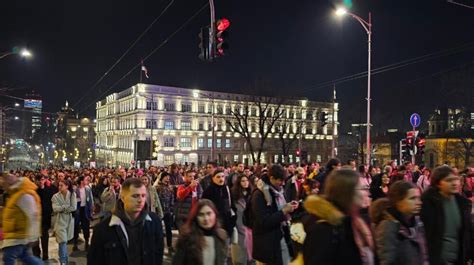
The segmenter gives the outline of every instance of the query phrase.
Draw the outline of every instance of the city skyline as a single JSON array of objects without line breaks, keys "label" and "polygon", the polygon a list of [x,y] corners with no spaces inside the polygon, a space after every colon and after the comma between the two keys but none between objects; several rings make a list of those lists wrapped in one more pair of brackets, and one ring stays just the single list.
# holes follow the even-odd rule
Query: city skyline
[{"label": "city skyline", "polygon": [[[303,1],[297,5],[290,5],[281,1],[251,3],[251,1],[225,2],[216,1],[217,18],[226,17],[231,21],[228,55],[212,63],[203,63],[198,58],[198,38],[199,28],[208,24],[209,12],[207,7],[165,45],[144,62],[151,76],[143,82],[226,92],[239,93],[257,80],[265,80],[278,92],[319,101],[331,101],[332,81],[366,71],[366,35],[356,20],[336,18],[333,13],[339,1]],[[45,111],[56,112],[67,99],[73,108],[92,117],[96,100],[139,82],[140,68],[134,71],[115,86],[111,86],[207,2],[191,3],[176,0],[153,27],[109,74],[92,90],[93,85],[170,2],[153,3],[145,1],[130,6],[121,1],[110,6],[105,3],[94,6],[53,2],[45,4],[37,4],[28,1],[11,7],[12,12],[4,18],[13,22],[6,30],[6,42],[1,46],[2,52],[14,46],[27,46],[33,53],[33,58],[28,60],[11,57],[2,60],[0,68],[7,75],[1,80],[2,86],[35,89],[43,96]],[[423,118],[436,107],[448,102],[442,100],[443,78],[461,70],[470,73],[474,56],[474,34],[472,27],[474,16],[471,10],[442,1],[424,1],[383,4],[378,1],[353,1],[351,11],[364,18],[372,11],[373,27],[373,70],[377,71],[373,77],[373,108],[374,122],[381,131],[388,127],[409,128],[408,118],[409,112],[420,112]],[[342,126],[346,129],[353,123],[365,122],[366,77],[356,76],[354,80],[337,84]],[[421,57],[395,69],[381,67],[417,57]],[[464,85],[472,85],[468,79]]]}]

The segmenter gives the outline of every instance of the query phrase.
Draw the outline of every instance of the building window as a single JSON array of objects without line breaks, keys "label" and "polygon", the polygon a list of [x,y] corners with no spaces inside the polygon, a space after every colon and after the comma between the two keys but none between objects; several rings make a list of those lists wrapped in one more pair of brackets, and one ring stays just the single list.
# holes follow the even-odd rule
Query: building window
[{"label": "building window", "polygon": [[192,105],[190,104],[182,104],[182,112],[191,112],[192,110]]},{"label": "building window", "polygon": [[191,147],[191,138],[187,137],[182,137],[180,140],[181,147]]},{"label": "building window", "polygon": [[174,163],[174,155],[165,155],[164,157],[164,161],[165,165],[169,165],[173,163]]},{"label": "building window", "polygon": [[164,140],[164,147],[174,147],[174,137],[165,137]]},{"label": "building window", "polygon": [[212,148],[212,139],[208,139],[208,148]]},{"label": "building window", "polygon": [[310,128],[306,128],[306,134],[312,134],[312,129]]},{"label": "building window", "polygon": [[182,121],[181,124],[181,130],[191,130],[191,122],[189,121]]},{"label": "building window", "polygon": [[233,160],[233,162],[239,162],[239,155],[234,155]]},{"label": "building window", "polygon": [[165,128],[163,129],[168,130],[173,130],[174,128],[174,121],[165,121],[165,126],[164,126]]},{"label": "building window", "polygon": [[204,125],[201,121],[201,123],[199,123],[199,131],[203,131],[204,129]]},{"label": "building window", "polygon": [[222,131],[222,123],[218,122],[217,125],[217,131]]},{"label": "building window", "polygon": [[153,102],[147,101],[146,105],[146,109],[149,110],[155,110],[159,109],[157,107],[157,102]]},{"label": "building window", "polygon": [[231,108],[232,107],[228,106],[226,108],[226,115],[228,115],[232,114]]},{"label": "building window", "polygon": [[204,148],[204,139],[202,138],[198,138],[198,148]]},{"label": "building window", "polygon": [[164,106],[166,111],[175,111],[175,104],[173,103],[165,103]]},{"label": "building window", "polygon": [[320,163],[321,161],[321,155],[317,155],[316,158],[316,162]]},{"label": "building window", "polygon": [[231,149],[231,143],[230,139],[225,139],[225,148],[229,149],[230,147]]},{"label": "building window", "polygon": [[216,148],[221,148],[222,147],[222,143],[221,139],[216,139]]},{"label": "building window", "polygon": [[156,121],[147,120],[146,123],[146,128],[149,129],[157,129],[157,125]]},{"label": "building window", "polygon": [[223,106],[221,105],[217,105],[217,114],[223,114]]},{"label": "building window", "polygon": [[198,112],[201,113],[205,113],[205,105],[203,104],[199,104],[198,107]]}]

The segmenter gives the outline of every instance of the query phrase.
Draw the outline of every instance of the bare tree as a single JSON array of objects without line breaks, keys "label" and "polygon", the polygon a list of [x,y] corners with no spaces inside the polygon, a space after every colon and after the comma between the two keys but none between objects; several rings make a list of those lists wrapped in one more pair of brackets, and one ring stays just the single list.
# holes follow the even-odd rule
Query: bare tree
[{"label": "bare tree", "polygon": [[465,166],[470,165],[470,159],[474,154],[474,130],[472,129],[473,123],[472,125],[472,120],[470,117],[471,112],[463,108],[460,112],[454,115],[454,129],[446,133],[446,137],[457,139],[461,142],[460,148],[456,148],[458,153],[459,151],[462,155],[464,160]]},{"label": "bare tree", "polygon": [[234,119],[225,121],[232,131],[236,132],[245,139],[253,161],[258,163],[264,150],[264,145],[276,122],[283,116],[284,112],[282,105],[285,99],[281,98],[262,96],[255,96],[250,95],[242,99],[230,112]]},{"label": "bare tree", "polygon": [[299,135],[302,128],[303,121],[299,121],[296,125],[296,133],[291,133],[292,122],[289,120],[282,117],[275,126],[275,131],[279,139],[281,146],[282,153],[282,157],[279,157],[279,162],[289,162],[289,154],[292,147],[298,140]]}]

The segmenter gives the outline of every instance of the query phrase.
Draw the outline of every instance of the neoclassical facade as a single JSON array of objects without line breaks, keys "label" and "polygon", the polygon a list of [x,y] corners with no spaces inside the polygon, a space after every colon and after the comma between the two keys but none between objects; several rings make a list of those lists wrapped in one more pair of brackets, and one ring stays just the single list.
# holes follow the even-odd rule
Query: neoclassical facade
[{"label": "neoclassical facade", "polygon": [[[229,124],[237,122],[233,112],[242,111],[245,106],[250,106],[249,115],[249,129],[253,145],[257,146],[260,140],[258,132],[259,110],[253,111],[251,101],[254,97],[246,95],[146,84],[137,84],[121,92],[110,94],[104,99],[96,103],[96,156],[98,164],[103,164],[128,166],[136,162],[136,149],[134,145],[136,140],[154,140],[156,148],[153,152],[152,164],[161,166],[173,163],[194,163],[199,164],[214,160],[222,162],[242,161],[246,163],[253,163],[247,143],[241,135],[233,130]],[[276,113],[277,110],[282,111],[281,121],[289,125],[284,128],[284,134],[278,133],[281,128],[280,119],[276,121],[264,145],[261,162],[276,162],[282,154],[281,137],[287,140],[301,137],[301,144],[294,140],[286,157],[286,161],[297,162],[296,150],[299,146],[307,161],[326,161],[331,153],[331,140],[337,137],[338,111],[338,103],[315,102],[302,99],[285,99],[277,105],[269,105],[265,113]],[[327,124],[323,125],[320,118],[323,112],[327,114]]]}]

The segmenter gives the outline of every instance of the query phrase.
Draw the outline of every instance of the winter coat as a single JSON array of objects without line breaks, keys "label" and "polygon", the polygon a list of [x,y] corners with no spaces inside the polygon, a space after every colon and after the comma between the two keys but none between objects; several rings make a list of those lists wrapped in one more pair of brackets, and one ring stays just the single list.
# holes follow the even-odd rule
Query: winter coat
[{"label": "winter coat", "polygon": [[219,229],[218,233],[222,235],[220,237],[215,234],[213,235],[214,239],[215,255],[215,264],[203,264],[203,248],[202,244],[197,244],[192,241],[191,237],[196,235],[188,235],[180,236],[176,245],[176,251],[173,257],[172,265],[191,265],[189,264],[198,265],[222,265],[226,264],[228,246],[227,248],[226,240],[221,239],[225,237],[226,233],[223,229]]},{"label": "winter coat", "polygon": [[247,234],[248,228],[243,223],[243,217],[244,211],[246,207],[246,201],[244,197],[239,199],[239,200],[235,202],[236,213],[237,215],[236,226],[238,234],[238,239],[237,244],[232,244],[231,247],[232,260],[234,265],[245,265],[249,259],[247,253],[248,246],[247,242],[248,242]]},{"label": "winter coat", "polygon": [[147,189],[147,196],[150,196],[147,198],[147,202],[149,206],[150,204],[150,211],[155,213],[161,218],[163,218],[163,213],[162,206],[160,200],[160,199],[156,190],[157,189],[152,186],[149,186]]},{"label": "winter coat", "polygon": [[396,265],[400,264],[407,265],[429,265],[427,254],[424,229],[421,220],[417,217],[413,218],[409,224],[404,221],[400,221],[402,215],[393,209],[387,209],[383,214],[382,220],[376,224],[375,232],[375,236],[378,256],[380,265]]},{"label": "winter coat", "polygon": [[371,183],[370,184],[369,192],[371,197],[372,201],[373,202],[381,198],[385,198],[386,197],[386,193],[382,190],[382,179],[383,173],[378,175],[373,178]]},{"label": "winter coat", "polygon": [[175,195],[172,186],[168,185],[168,186],[161,183],[159,183],[157,188],[157,192],[159,196],[163,212],[165,214],[173,213],[174,212],[173,208],[175,203]]},{"label": "winter coat", "polygon": [[57,242],[60,243],[66,242],[72,239],[74,235],[74,218],[72,214],[77,209],[77,205],[76,198],[75,194],[68,191],[64,198],[61,192],[56,193],[52,198],[52,206],[53,210],[56,215],[54,227],[53,231],[54,230]]},{"label": "winter coat", "polygon": [[218,211],[218,215],[220,222],[221,220],[222,227],[227,233],[230,239],[232,235],[236,220],[236,214],[235,216],[236,209],[233,209],[233,205],[230,190],[226,185],[220,186],[214,183],[210,183],[212,184],[203,192],[202,198],[211,200],[215,205]]},{"label": "winter coat", "polygon": [[54,188],[50,186],[45,185],[44,188],[39,188],[37,189],[38,197],[39,195],[41,201],[42,217],[42,228],[46,229],[47,231],[51,226],[51,217],[53,212],[51,200],[54,194],[56,193]]},{"label": "winter coat", "polygon": [[343,214],[339,209],[330,202],[319,196],[312,195],[307,197],[304,206],[309,215],[303,217],[302,221],[304,226],[305,236],[303,247],[304,265],[359,265],[363,264],[359,250],[355,242],[352,226],[352,218]]},{"label": "winter coat", "polygon": [[[445,227],[445,218],[443,206],[443,198],[438,189],[434,187],[430,187],[421,197],[423,204],[421,212],[421,218],[424,224],[428,249],[429,260],[431,265],[441,265],[441,257],[444,231]],[[471,243],[472,243],[472,230],[471,211],[472,205],[471,201],[458,194],[455,194],[455,199],[459,209],[461,221],[461,230],[459,236],[459,258],[457,264],[464,265],[474,254]]]},{"label": "winter coat", "polygon": [[284,188],[285,190],[285,198],[287,202],[294,201],[292,200],[298,201],[300,198],[300,194],[304,193],[302,183],[303,180],[299,180],[295,179],[298,177],[294,176],[293,177],[287,180]]},{"label": "winter coat", "polygon": [[[178,185],[177,196],[178,201],[176,209],[175,208],[177,218],[184,222],[187,218],[192,208],[195,204],[201,197],[202,193],[202,190],[199,184],[193,188],[189,187],[190,183],[184,183],[186,184]],[[193,192],[197,193],[195,197],[193,197]]]},{"label": "winter coat", "polygon": [[109,186],[110,187],[105,188],[100,197],[102,202],[102,211],[110,213],[115,207],[118,198],[119,193],[120,195],[121,187],[120,187],[118,194],[116,193],[114,189]]},{"label": "winter coat", "polygon": [[[254,259],[264,263],[274,264],[279,265],[283,265],[282,257],[281,240],[284,236],[287,242],[289,242],[289,227],[281,225],[286,219],[285,215],[277,206],[275,196],[270,190],[259,188],[253,192],[251,200],[251,214],[253,221],[252,233],[253,239],[253,247],[252,254]],[[292,247],[290,246],[287,248],[291,251]],[[271,199],[268,203],[266,198]]]},{"label": "winter coat", "polygon": [[[87,257],[88,264],[93,265],[133,265],[128,263],[128,237],[124,223],[119,217],[114,214],[101,222],[94,227],[93,234]],[[155,213],[148,213],[143,223],[143,235],[142,256],[142,265],[161,265],[163,262],[163,250],[164,246],[162,224],[161,220]]]},{"label": "winter coat", "polygon": [[[92,220],[92,212],[94,203],[92,191],[89,186],[85,186],[86,203],[85,210],[86,218],[88,218],[88,220]],[[79,191],[79,187],[75,189],[77,204],[77,209],[81,209],[80,208],[80,204],[81,202],[79,201],[80,197]],[[78,210],[75,213],[75,219],[76,223],[79,222],[80,216],[80,211]]]}]

